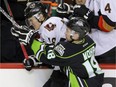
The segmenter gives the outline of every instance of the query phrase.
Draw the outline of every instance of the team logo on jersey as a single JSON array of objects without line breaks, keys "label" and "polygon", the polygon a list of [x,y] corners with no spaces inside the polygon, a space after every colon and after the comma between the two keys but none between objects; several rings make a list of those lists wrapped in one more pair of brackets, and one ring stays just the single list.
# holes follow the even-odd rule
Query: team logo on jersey
[{"label": "team logo on jersey", "polygon": [[61,56],[63,56],[65,48],[60,44],[58,45],[54,48]]},{"label": "team logo on jersey", "polygon": [[45,26],[43,27],[45,28],[49,31],[55,30],[54,29],[56,26],[56,24],[52,24],[51,22]]}]

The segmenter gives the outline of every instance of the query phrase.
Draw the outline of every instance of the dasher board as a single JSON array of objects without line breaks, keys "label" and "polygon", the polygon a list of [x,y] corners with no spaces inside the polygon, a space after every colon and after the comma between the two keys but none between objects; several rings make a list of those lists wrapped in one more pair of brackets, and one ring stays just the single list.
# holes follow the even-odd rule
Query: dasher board
[{"label": "dasher board", "polygon": [[[24,68],[23,64],[19,63],[0,63],[0,87],[42,87],[49,78],[52,73],[53,70],[45,67],[41,68],[43,67],[39,68],[35,68],[30,71],[26,71]],[[116,87],[114,83],[116,82],[116,70],[115,66],[116,68],[115,64],[108,64],[110,65],[106,64],[108,65],[104,64],[102,64],[100,65],[103,70],[105,73],[105,82],[102,87]]]}]

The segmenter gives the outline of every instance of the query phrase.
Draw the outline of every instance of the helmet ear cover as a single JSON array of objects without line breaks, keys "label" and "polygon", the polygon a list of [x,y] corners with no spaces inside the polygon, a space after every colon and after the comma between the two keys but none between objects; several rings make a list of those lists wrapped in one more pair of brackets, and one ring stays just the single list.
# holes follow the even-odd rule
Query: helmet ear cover
[{"label": "helmet ear cover", "polygon": [[90,27],[86,20],[82,19],[84,18],[77,17],[76,18],[70,19],[68,23],[67,22],[67,27],[68,27],[76,32],[80,33],[79,34],[79,39],[80,39],[84,38],[87,34],[88,32],[89,34],[90,28]]},{"label": "helmet ear cover", "polygon": [[71,37],[72,41],[74,40],[73,37],[75,33],[75,31],[73,29],[70,34],[70,39]]}]

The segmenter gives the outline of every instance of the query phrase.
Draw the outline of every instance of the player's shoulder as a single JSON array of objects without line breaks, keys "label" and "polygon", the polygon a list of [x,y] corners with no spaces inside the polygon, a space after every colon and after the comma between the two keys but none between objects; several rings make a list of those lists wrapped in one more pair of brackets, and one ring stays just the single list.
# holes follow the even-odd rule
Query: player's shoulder
[{"label": "player's shoulder", "polygon": [[116,1],[114,0],[98,0],[96,1],[107,3],[112,3]]},{"label": "player's shoulder", "polygon": [[46,20],[47,21],[55,21],[62,20],[62,18],[58,17],[54,17],[56,16],[52,17],[51,17]]},{"label": "player's shoulder", "polygon": [[58,17],[52,17],[48,18],[45,22],[44,21],[42,25],[51,24],[51,23],[54,24],[62,23],[62,18]]},{"label": "player's shoulder", "polygon": [[100,5],[105,6],[106,6],[106,4],[110,5],[114,5],[115,7],[114,2],[115,4],[115,0],[97,0],[97,3],[98,1]]},{"label": "player's shoulder", "polygon": [[89,45],[87,46],[92,45],[96,45],[96,44],[92,38],[91,39],[90,35],[86,35],[84,39],[85,39],[85,41],[83,45],[87,43]]},{"label": "player's shoulder", "polygon": [[51,17],[47,19],[42,25],[42,26],[51,25],[62,25],[63,23],[62,18],[58,17]]}]

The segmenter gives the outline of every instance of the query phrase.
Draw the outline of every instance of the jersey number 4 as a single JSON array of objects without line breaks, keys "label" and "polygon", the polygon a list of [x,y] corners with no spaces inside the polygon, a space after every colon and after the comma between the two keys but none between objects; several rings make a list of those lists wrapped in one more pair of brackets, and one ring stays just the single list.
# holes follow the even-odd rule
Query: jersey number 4
[{"label": "jersey number 4", "polygon": [[105,7],[105,11],[108,11],[108,13],[111,13],[111,8],[109,3],[107,3],[107,5]]}]

